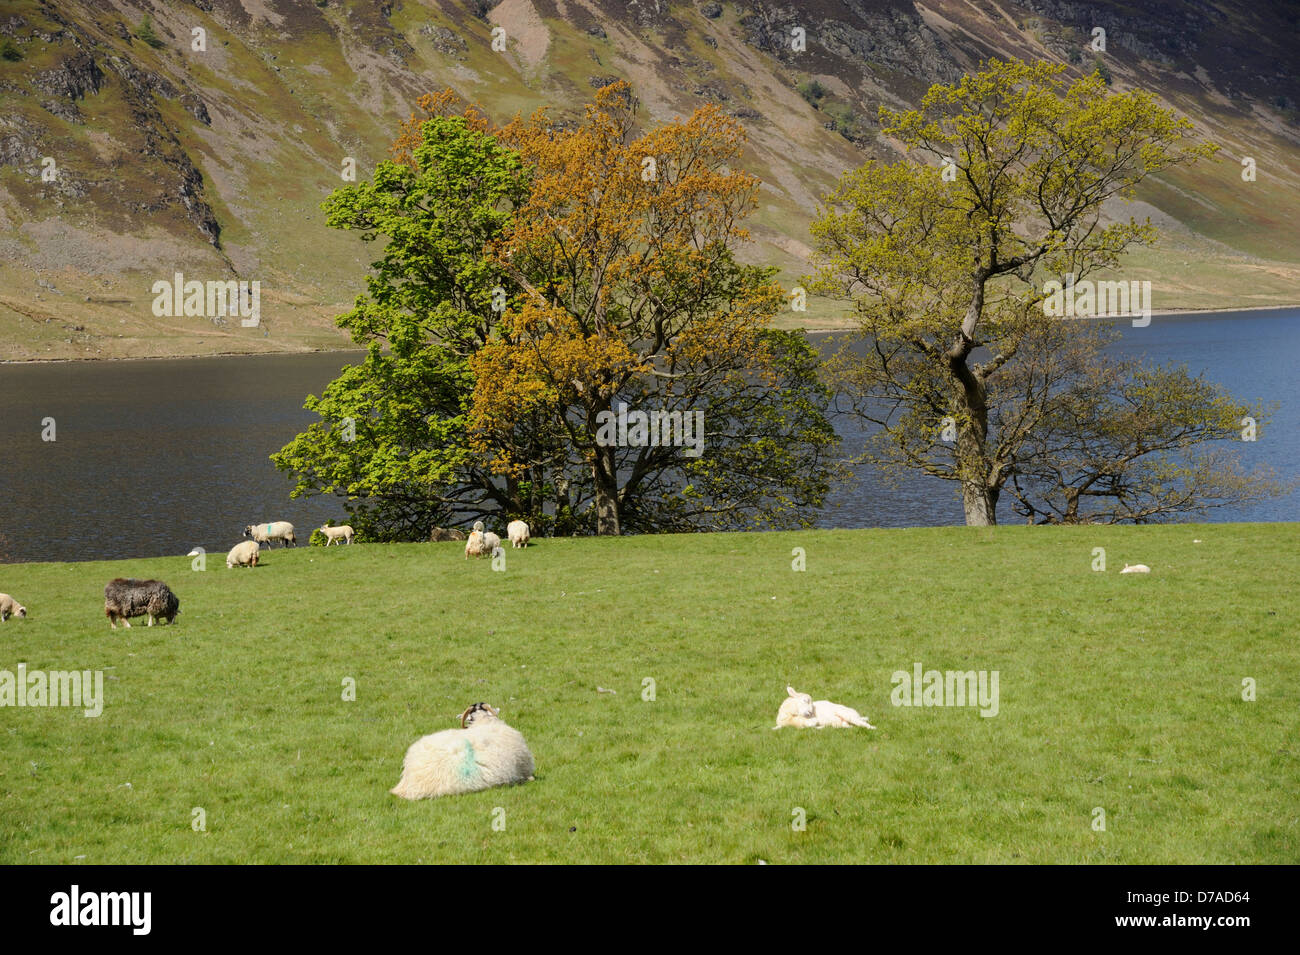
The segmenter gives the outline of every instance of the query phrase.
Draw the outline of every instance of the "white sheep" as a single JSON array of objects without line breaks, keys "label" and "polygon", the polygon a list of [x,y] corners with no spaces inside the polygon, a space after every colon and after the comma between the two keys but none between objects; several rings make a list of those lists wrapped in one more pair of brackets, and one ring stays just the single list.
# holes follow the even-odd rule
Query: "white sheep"
[{"label": "white sheep", "polygon": [[4,593],[0,593],[0,623],[2,623],[9,617],[25,618],[27,614],[26,608],[18,603],[15,599],[8,594]]},{"label": "white sheep", "polygon": [[281,541],[283,546],[296,545],[296,539],[293,525],[285,520],[260,524],[247,525],[244,530],[243,536],[268,545],[277,540]]},{"label": "white sheep", "polygon": [[1151,571],[1147,565],[1143,564],[1130,565],[1126,563],[1124,567],[1120,572],[1121,574],[1138,573],[1150,573]]},{"label": "white sheep", "polygon": [[788,697],[781,705],[778,712],[776,729],[786,726],[801,728],[840,728],[853,727],[876,729],[868,720],[852,708],[825,700],[813,701],[809,694],[797,692],[792,686],[787,686]]},{"label": "white sheep", "polygon": [[495,533],[483,531],[480,522],[467,538],[465,550],[466,560],[471,556],[478,557],[495,554],[496,550],[501,547],[501,540]]},{"label": "white sheep", "polygon": [[477,557],[481,556],[485,553],[484,536],[482,531],[473,529],[466,539],[465,554],[465,560],[472,556]]},{"label": "white sheep", "polygon": [[350,525],[343,525],[334,527],[326,525],[322,525],[319,529],[327,538],[327,546],[341,540],[350,545],[353,541],[354,531]]},{"label": "white sheep", "polygon": [[461,715],[462,728],[445,730],[421,738],[409,747],[404,758],[402,775],[392,794],[411,800],[479,791],[499,786],[523,783],[533,778],[534,759],[521,733],[499,719],[499,710],[485,703],[475,703]]},{"label": "white sheep", "polygon": [[509,523],[507,527],[507,536],[512,545],[512,548],[526,548],[530,539],[530,530],[529,526],[525,521],[519,520],[514,520]]},{"label": "white sheep", "polygon": [[229,552],[226,559],[226,567],[230,569],[236,566],[245,566],[254,567],[258,565],[260,552],[260,546],[256,541],[248,540],[236,544]]}]

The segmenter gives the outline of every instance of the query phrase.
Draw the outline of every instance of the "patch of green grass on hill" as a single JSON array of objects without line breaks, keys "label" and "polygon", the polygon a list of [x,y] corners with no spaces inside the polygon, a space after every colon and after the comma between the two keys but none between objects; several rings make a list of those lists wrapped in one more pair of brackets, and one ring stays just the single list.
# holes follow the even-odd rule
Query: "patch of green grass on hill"
[{"label": "patch of green grass on hill", "polygon": [[[106,705],[99,719],[70,708],[5,708],[0,715],[0,863],[289,862],[636,862],[1293,863],[1300,859],[1300,755],[1295,742],[1300,660],[1293,629],[1300,601],[1286,571],[1300,544],[1300,526],[1276,524],[1093,528],[909,529],[539,540],[525,551],[506,550],[506,570],[463,558],[460,544],[364,545],[265,551],[258,569],[227,570],[219,553],[198,573],[182,558],[0,567],[0,588],[27,604],[30,618],[0,624],[0,669],[104,669]],[[413,803],[390,796],[407,746],[422,734],[451,727],[462,708],[481,699],[497,705],[536,755],[536,779],[523,786]],[[924,669],[1000,671],[999,714],[984,719],[975,708],[892,707],[891,673]],[[114,575],[160,576],[181,596],[177,625],[110,630],[102,613],[102,585]],[[786,685],[859,708],[878,730],[771,730]],[[1125,562],[1150,564],[1151,575],[1118,575]],[[1107,572],[1092,571],[1095,547],[1106,548]],[[1257,701],[1242,700],[1242,679],[1257,681]],[[807,571],[792,571],[793,548],[804,548]],[[342,701],[344,678],[356,680],[356,702]],[[190,828],[196,806],[206,812],[206,832]],[[1093,831],[1094,808],[1105,809],[1106,831]],[[505,809],[505,831],[492,829],[494,808]],[[644,679],[655,680],[655,700],[642,699]],[[792,829],[797,809],[806,812],[806,832]]]}]

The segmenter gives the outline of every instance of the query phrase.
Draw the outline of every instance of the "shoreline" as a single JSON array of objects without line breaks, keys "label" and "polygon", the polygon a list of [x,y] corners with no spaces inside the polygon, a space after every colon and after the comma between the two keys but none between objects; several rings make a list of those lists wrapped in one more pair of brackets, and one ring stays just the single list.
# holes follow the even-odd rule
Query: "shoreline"
[{"label": "shoreline", "polygon": [[[345,348],[310,348],[281,351],[237,352],[216,352],[201,354],[182,354],[127,357],[0,359],[0,367],[51,364],[105,362],[134,362],[223,358],[282,357],[293,355],[363,353],[366,349],[353,346]],[[1152,312],[1151,318],[1175,318],[1243,312],[1295,310],[1300,310],[1300,304],[1262,305],[1217,308],[1211,309],[1187,309]],[[830,334],[854,331],[852,324],[832,327],[821,327],[783,330],[801,330],[810,335]]]}]

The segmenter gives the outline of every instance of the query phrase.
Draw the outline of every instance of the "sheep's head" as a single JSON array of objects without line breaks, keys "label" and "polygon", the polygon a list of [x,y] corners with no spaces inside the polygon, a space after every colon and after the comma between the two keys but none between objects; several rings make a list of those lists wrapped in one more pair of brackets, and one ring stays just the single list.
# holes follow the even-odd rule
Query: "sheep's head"
[{"label": "sheep's head", "polygon": [[17,605],[15,609],[15,616],[22,618],[27,618],[27,612],[25,606]]},{"label": "sheep's head", "polygon": [[252,537],[252,527],[253,526],[249,525],[244,528],[242,536],[245,537]]},{"label": "sheep's head", "polygon": [[473,530],[480,533],[484,532],[485,528],[484,522],[480,520],[475,522],[473,526]]},{"label": "sheep's head", "polygon": [[795,711],[795,715],[806,720],[810,720],[815,718],[815,708],[811,696],[805,693],[800,693],[791,686],[787,686],[787,692],[789,697],[796,701]]},{"label": "sheep's head", "polygon": [[499,710],[484,702],[479,702],[470,706],[461,716],[461,726],[465,728],[496,719],[499,714]]}]

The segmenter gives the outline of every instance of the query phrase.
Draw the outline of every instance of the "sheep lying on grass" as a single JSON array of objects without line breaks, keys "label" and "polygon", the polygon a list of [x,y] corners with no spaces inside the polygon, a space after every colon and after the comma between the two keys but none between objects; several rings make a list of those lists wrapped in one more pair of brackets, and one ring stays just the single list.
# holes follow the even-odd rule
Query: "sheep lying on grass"
[{"label": "sheep lying on grass", "polygon": [[788,726],[799,728],[854,727],[875,728],[854,709],[825,700],[813,701],[809,694],[797,692],[792,686],[787,686],[788,699],[781,704],[778,712],[776,729]]},{"label": "sheep lying on grass", "polygon": [[179,612],[179,600],[166,584],[160,581],[117,578],[105,586],[105,612],[113,629],[116,629],[116,620],[120,619],[128,629],[131,625],[128,618],[147,615],[149,627],[158,619],[163,619],[172,624]]},{"label": "sheep lying on grass", "polygon": [[507,536],[511,543],[513,548],[526,548],[530,539],[530,529],[528,524],[521,520],[510,521],[507,527]]},{"label": "sheep lying on grass", "polygon": [[243,536],[268,545],[277,540],[281,541],[282,546],[296,546],[296,539],[293,525],[285,520],[260,524],[253,524],[245,527]]},{"label": "sheep lying on grass", "polygon": [[469,707],[461,716],[462,728],[441,731],[421,738],[410,746],[404,759],[401,779],[390,793],[411,800],[479,791],[498,786],[518,784],[533,779],[534,760],[522,735],[499,719],[499,710],[480,702]]},{"label": "sheep lying on grass", "polygon": [[26,608],[20,604],[8,594],[0,593],[0,623],[2,623],[9,617],[14,617],[25,618],[27,614]]},{"label": "sheep lying on grass", "polygon": [[343,541],[350,545],[353,541],[354,531],[350,525],[343,525],[335,527],[324,525],[318,529],[324,534],[327,539],[326,547],[339,541]]},{"label": "sheep lying on grass", "polygon": [[1138,573],[1151,573],[1150,569],[1146,564],[1129,565],[1126,563],[1124,567],[1120,572],[1121,574]]},{"label": "sheep lying on grass", "polygon": [[228,569],[238,566],[256,567],[259,561],[260,545],[255,541],[244,541],[235,545],[229,552],[226,559],[226,565]]}]

